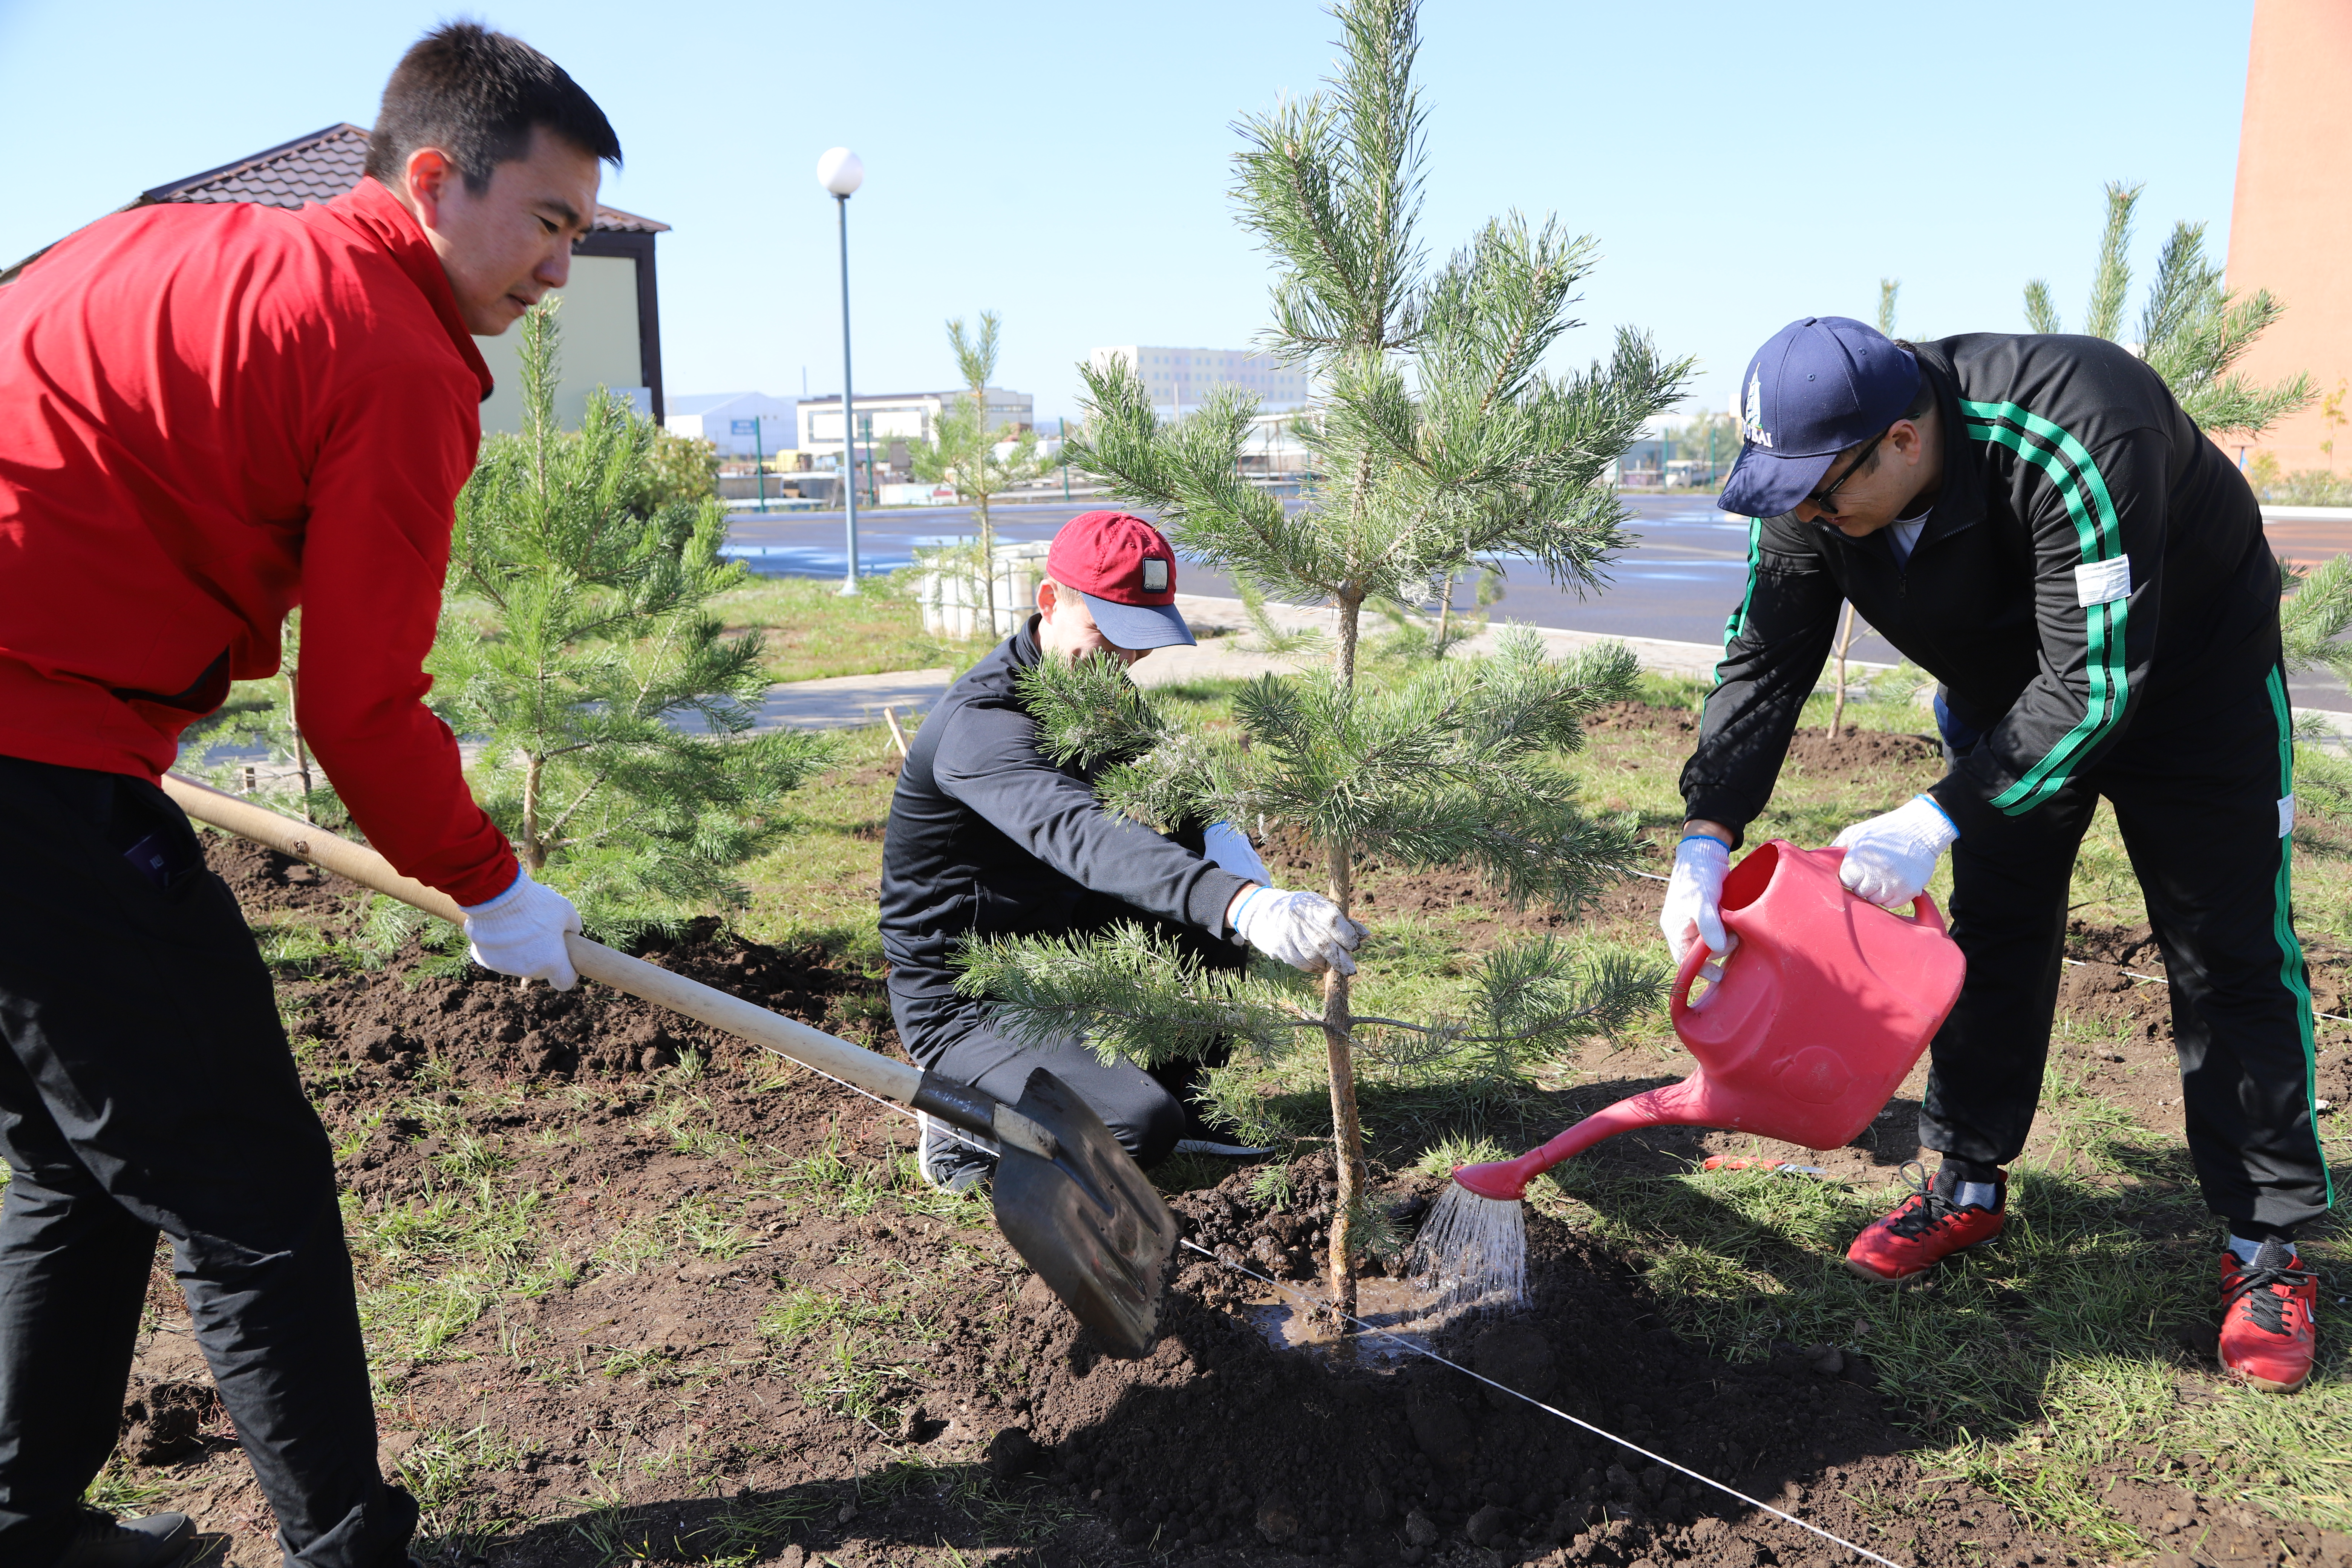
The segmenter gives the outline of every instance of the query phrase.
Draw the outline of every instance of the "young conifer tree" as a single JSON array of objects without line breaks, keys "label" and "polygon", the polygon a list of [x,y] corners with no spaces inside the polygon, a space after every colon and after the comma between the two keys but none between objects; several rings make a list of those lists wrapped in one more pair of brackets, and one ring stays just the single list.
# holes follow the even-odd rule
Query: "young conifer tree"
[{"label": "young conifer tree", "polygon": [[918,479],[952,482],[961,499],[973,504],[978,530],[976,558],[987,637],[997,636],[994,544],[991,504],[996,494],[1044,473],[1034,428],[1000,432],[988,418],[987,388],[995,374],[1000,351],[1001,317],[994,310],[982,310],[976,334],[959,318],[947,322],[950,343],[965,391],[940,416],[932,443],[914,455],[911,466]]},{"label": "young conifer tree", "polygon": [[[1328,90],[1244,121],[1234,195],[1276,264],[1271,349],[1310,371],[1321,405],[1301,431],[1325,482],[1299,511],[1241,478],[1238,460],[1256,400],[1222,388],[1181,425],[1162,426],[1135,366],[1085,367],[1090,415],[1071,461],[1158,515],[1180,548],[1282,600],[1338,609],[1330,668],[1309,678],[1259,679],[1234,704],[1247,746],[1168,731],[1116,670],[1042,668],[1030,689],[1042,735],[1061,753],[1133,757],[1101,781],[1108,805],[1163,828],[1199,819],[1281,825],[1302,833],[1322,857],[1327,896],[1350,910],[1359,859],[1479,866],[1506,896],[1573,907],[1632,858],[1631,826],[1584,816],[1554,758],[1580,744],[1581,716],[1630,692],[1635,667],[1622,647],[1552,662],[1527,633],[1489,660],[1424,662],[1382,685],[1359,677],[1358,653],[1364,607],[1418,603],[1448,573],[1533,563],[1557,583],[1591,588],[1626,516],[1601,475],[1648,420],[1678,401],[1687,363],[1662,360],[1643,336],[1621,331],[1610,363],[1559,376],[1539,368],[1592,261],[1593,242],[1515,215],[1491,221],[1442,268],[1427,268],[1418,236],[1424,110],[1412,74],[1419,42],[1415,0],[1339,0],[1344,60]],[[1508,948],[1490,958],[1460,1019],[1365,1020],[1353,1015],[1349,977],[1328,973],[1312,1017],[1225,977],[1189,973],[1139,935],[1097,951],[1010,942],[976,952],[966,981],[1041,1037],[1082,1023],[1102,1048],[1146,1058],[1226,1035],[1257,1038],[1311,1026],[1326,1042],[1339,1174],[1328,1268],[1343,1310],[1351,1310],[1365,1173],[1352,1060],[1360,1026],[1407,1031],[1439,1050],[1477,1046],[1507,1059],[1622,1017],[1654,995],[1657,977],[1640,963],[1611,958],[1579,968],[1550,942]]]},{"label": "young conifer tree", "polygon": [[[2315,394],[2307,373],[2268,385],[2251,381],[2232,368],[2263,332],[2284,313],[2286,304],[2263,289],[2243,296],[2227,289],[2223,269],[2207,259],[2203,223],[2177,222],[2159,257],[2158,271],[2137,327],[2137,349],[2196,424],[2209,434],[2235,433],[2251,437],[2311,402]],[[2132,279],[2127,253],[2141,185],[2115,181],[2105,187],[2106,211],[2091,292],[2081,331],[2089,335],[2123,342],[2124,313]],[[2060,333],[2063,325],[2046,280],[2035,279],[2024,286],[2024,304],[2029,328],[2035,333]]]},{"label": "young conifer tree", "polygon": [[572,895],[591,924],[617,936],[744,901],[732,870],[787,831],[782,798],[827,764],[827,747],[815,737],[794,732],[749,733],[765,682],[757,632],[726,637],[708,601],[741,579],[743,568],[719,556],[726,519],[716,500],[651,501],[663,489],[652,464],[655,427],[601,388],[590,399],[579,431],[561,430],[554,413],[558,341],[554,300],[537,307],[520,324],[524,424],[520,435],[491,437],[457,504],[444,624],[428,667],[436,679],[434,704],[459,734],[480,744],[475,790],[530,870]]}]

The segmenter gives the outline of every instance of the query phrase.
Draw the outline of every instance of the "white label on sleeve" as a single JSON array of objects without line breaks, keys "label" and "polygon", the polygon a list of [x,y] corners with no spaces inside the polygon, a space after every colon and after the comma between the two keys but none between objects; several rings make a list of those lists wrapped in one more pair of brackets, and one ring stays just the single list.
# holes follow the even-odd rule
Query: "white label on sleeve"
[{"label": "white label on sleeve", "polygon": [[2078,605],[2084,607],[2127,598],[2131,591],[2130,562],[2127,555],[2119,555],[2112,559],[2078,566],[2074,569],[2077,585]]},{"label": "white label on sleeve", "polygon": [[2278,825],[2278,836],[2284,838],[2292,833],[2294,818],[2294,797],[2290,794],[2277,801]]}]

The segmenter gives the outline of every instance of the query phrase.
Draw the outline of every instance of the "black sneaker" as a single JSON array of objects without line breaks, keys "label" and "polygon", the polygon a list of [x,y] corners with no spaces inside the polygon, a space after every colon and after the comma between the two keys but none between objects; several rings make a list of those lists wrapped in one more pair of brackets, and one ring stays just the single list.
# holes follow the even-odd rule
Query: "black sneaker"
[{"label": "black sneaker", "polygon": [[198,1537],[191,1518],[184,1513],[167,1512],[123,1521],[106,1513],[88,1510],[55,1568],[172,1568],[183,1562]]},{"label": "black sneaker", "polygon": [[995,1168],[997,1154],[983,1137],[950,1127],[926,1113],[917,1112],[921,1132],[919,1144],[919,1168],[925,1184],[950,1194],[964,1193],[990,1177]]}]

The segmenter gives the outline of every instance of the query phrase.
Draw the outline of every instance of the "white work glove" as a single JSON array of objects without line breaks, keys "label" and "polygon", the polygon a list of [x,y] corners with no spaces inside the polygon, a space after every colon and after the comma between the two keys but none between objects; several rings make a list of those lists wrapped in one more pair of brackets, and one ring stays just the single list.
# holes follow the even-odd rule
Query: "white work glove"
[{"label": "white work glove", "polygon": [[1694,940],[1704,942],[1712,955],[1719,958],[1736,948],[1737,939],[1725,929],[1720,915],[1721,892],[1729,866],[1729,848],[1712,836],[1695,834],[1685,837],[1676,847],[1675,863],[1659,923],[1677,967],[1685,961]]},{"label": "white work glove", "polygon": [[1208,826],[1203,835],[1205,858],[1221,868],[1248,880],[1270,885],[1271,876],[1244,833],[1231,824],[1222,821]]},{"label": "white work glove", "polygon": [[1260,886],[1246,892],[1232,917],[1234,932],[1248,946],[1307,973],[1335,969],[1341,974],[1354,974],[1357,966],[1349,955],[1368,933],[1366,928],[1342,913],[1335,904],[1314,892]]},{"label": "white work glove", "polygon": [[536,882],[520,868],[514,882],[502,893],[483,904],[463,907],[471,958],[485,968],[520,978],[546,980],[558,991],[569,991],[579,979],[566,950],[564,933],[582,931],[582,921],[573,905],[561,894]]},{"label": "white work glove", "polygon": [[1958,837],[1957,828],[1931,797],[1921,794],[1894,811],[1849,826],[1835,837],[1832,846],[1847,850],[1839,872],[1843,884],[1860,898],[1883,907],[1907,904],[1922,892],[1934,873],[1938,858]]}]

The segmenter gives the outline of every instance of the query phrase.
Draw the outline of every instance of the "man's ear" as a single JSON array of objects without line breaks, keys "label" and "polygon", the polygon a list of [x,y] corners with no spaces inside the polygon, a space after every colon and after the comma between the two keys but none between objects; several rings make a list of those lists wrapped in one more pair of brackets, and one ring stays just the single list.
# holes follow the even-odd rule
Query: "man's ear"
[{"label": "man's ear", "polygon": [[443,150],[427,146],[413,151],[403,168],[406,199],[421,224],[428,229],[438,228],[441,205],[451,193],[450,186],[462,178],[461,172]]},{"label": "man's ear", "polygon": [[1056,595],[1055,585],[1050,579],[1040,578],[1036,593],[1036,606],[1040,614],[1050,617],[1054,608]]}]

